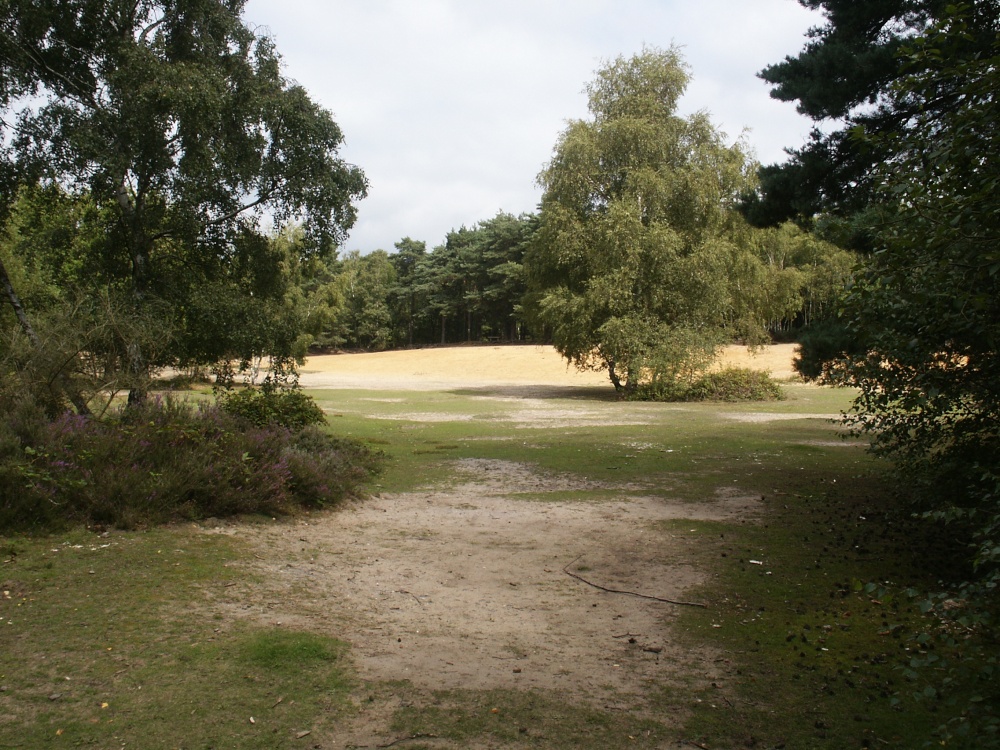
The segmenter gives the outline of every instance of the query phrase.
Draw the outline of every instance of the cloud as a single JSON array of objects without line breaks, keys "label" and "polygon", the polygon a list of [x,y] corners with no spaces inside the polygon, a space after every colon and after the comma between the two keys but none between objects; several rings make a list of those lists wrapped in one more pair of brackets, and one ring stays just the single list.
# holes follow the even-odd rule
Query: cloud
[{"label": "cloud", "polygon": [[535,182],[568,120],[587,116],[584,87],[602,61],[637,52],[644,46],[680,45],[695,78],[680,105],[683,113],[706,109],[732,139],[749,126],[749,140],[765,164],[783,159],[782,149],[800,144],[811,125],[788,104],[774,101],[756,72],[803,47],[805,30],[821,19],[792,0],[698,0],[505,0],[249,0],[244,18],[272,35],[285,61],[285,75],[303,85],[317,102],[333,112],[347,139],[341,156],[364,169],[372,186],[346,249],[388,249],[405,235],[438,245],[449,230],[490,218],[501,210],[516,214],[535,210],[540,196]]}]

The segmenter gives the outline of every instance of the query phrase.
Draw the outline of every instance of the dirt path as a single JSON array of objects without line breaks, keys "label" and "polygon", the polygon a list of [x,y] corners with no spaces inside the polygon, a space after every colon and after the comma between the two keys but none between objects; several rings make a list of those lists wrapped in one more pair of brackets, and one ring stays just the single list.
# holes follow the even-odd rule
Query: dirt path
[{"label": "dirt path", "polygon": [[[671,626],[679,605],[631,595],[608,593],[570,576],[567,571],[606,588],[683,602],[690,587],[702,581],[702,572],[680,561],[687,543],[682,537],[671,544],[651,524],[667,519],[722,518],[755,510],[755,500],[730,493],[698,506],[643,496],[641,487],[592,487],[564,477],[539,475],[515,463],[474,460],[455,463],[455,485],[379,497],[319,520],[249,532],[262,559],[255,565],[270,592],[265,601],[240,604],[238,613],[265,624],[323,631],[349,640],[360,677],[367,682],[407,681],[424,690],[524,688],[609,710],[643,714],[651,685],[676,683],[678,688],[699,690],[726,677],[726,662],[716,654],[679,647]],[[390,691],[363,708],[356,720],[321,745],[325,747],[375,747],[390,738],[388,720],[401,699]],[[611,499],[598,502],[529,501],[511,498],[514,493],[564,492],[574,490],[611,490]]]},{"label": "dirt path", "polygon": [[[722,518],[755,513],[757,500],[730,486],[697,506],[663,498],[663,487],[585,483],[575,476],[543,475],[527,465],[493,460],[455,461],[450,481],[411,492],[377,497],[333,514],[281,526],[231,529],[260,550],[255,566],[266,584],[253,596],[231,600],[236,614],[264,623],[323,631],[349,641],[361,679],[372,684],[405,681],[422,690],[518,688],[608,709],[643,713],[652,683],[697,689],[724,678],[727,666],[718,654],[680,648],[671,627],[679,605],[633,595],[605,592],[568,574],[573,573],[596,585],[662,599],[684,601],[704,574],[685,562],[689,542],[682,534],[668,535],[655,524],[668,519]],[[325,747],[378,747],[390,740],[389,720],[402,699],[390,690],[380,692],[360,708],[357,719],[320,743]],[[350,359],[340,359],[323,369],[310,361],[304,383],[315,386],[323,376],[328,387],[344,386],[358,375]],[[432,369],[429,362],[409,360],[411,387],[428,388],[459,382],[451,367]],[[552,377],[552,358],[535,346],[527,350],[550,375],[534,371],[533,386],[565,386],[565,373]],[[398,388],[399,374],[364,370],[367,387]],[[518,383],[529,369],[523,360],[513,373],[503,374],[495,363],[488,369],[496,382]],[[587,418],[595,403],[560,404],[563,419]],[[480,376],[467,361],[460,377],[466,382]],[[523,408],[516,398],[507,398],[510,413]],[[575,491],[585,500],[568,501]]]}]

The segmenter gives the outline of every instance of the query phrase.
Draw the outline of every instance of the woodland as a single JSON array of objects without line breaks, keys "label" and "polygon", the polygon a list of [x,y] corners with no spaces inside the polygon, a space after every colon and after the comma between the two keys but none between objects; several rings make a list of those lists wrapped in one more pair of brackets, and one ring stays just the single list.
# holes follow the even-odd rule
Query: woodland
[{"label": "woodland", "polygon": [[[435,248],[410,237],[365,255],[342,250],[369,185],[362,169],[340,158],[344,135],[330,113],[284,77],[275,40],[257,34],[242,18],[243,0],[0,0],[0,531],[39,533],[82,525],[129,529],[236,514],[286,515],[326,507],[366,491],[383,459],[374,447],[333,433],[326,415],[297,384],[297,368],[309,353],[491,343],[550,343],[573,367],[604,372],[620,399],[661,402],[691,398],[724,345],[799,341],[802,377],[852,394],[843,422],[896,475],[907,510],[960,550],[959,574],[920,594],[923,609],[944,624],[924,642],[965,643],[960,658],[938,659],[931,646],[916,650],[908,671],[930,677],[925,697],[956,696],[933,741],[951,746],[1000,747],[995,681],[1000,573],[1000,261],[998,246],[1000,8],[996,0],[853,2],[846,0],[799,0],[825,15],[799,52],[760,71],[776,98],[793,103],[818,126],[780,165],[757,165],[748,143],[728,141],[705,113],[682,116],[676,106],[692,76],[679,48],[649,48],[605,62],[587,86],[589,117],[568,122],[537,178],[544,194],[536,214],[472,217]],[[213,385],[192,401],[164,394],[165,375]]]}]

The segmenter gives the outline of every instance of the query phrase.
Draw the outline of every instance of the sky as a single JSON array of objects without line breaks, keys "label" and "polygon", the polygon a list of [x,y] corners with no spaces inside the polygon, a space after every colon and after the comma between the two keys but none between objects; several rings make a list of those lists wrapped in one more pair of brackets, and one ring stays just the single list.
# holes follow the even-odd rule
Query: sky
[{"label": "sky", "polygon": [[743,135],[763,164],[785,160],[784,148],[801,146],[813,123],[796,113],[794,105],[769,98],[770,87],[755,75],[765,66],[797,53],[806,42],[805,31],[824,19],[793,0],[248,0],[243,20],[273,38],[284,61],[286,78],[303,86],[314,101],[332,112],[346,139],[339,156],[363,169],[370,184],[368,197],[358,204],[358,219],[342,251],[394,250],[394,243],[405,237],[426,241],[428,249],[443,243],[449,231],[490,219],[501,211],[515,215],[536,210],[542,194],[535,179],[551,157],[557,139],[570,120],[588,118],[584,88],[604,62],[643,51],[644,46],[664,49],[677,44],[694,77],[679,105],[679,115],[708,110],[714,122],[732,141]]}]

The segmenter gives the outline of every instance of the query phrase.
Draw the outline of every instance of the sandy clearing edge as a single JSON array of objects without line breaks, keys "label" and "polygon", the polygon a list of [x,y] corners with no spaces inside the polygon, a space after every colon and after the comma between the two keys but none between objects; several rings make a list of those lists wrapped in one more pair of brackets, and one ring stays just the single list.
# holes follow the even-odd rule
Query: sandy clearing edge
[{"label": "sandy clearing edge", "polygon": [[[308,358],[301,370],[301,385],[311,388],[386,388],[407,389],[444,388],[465,385],[538,385],[592,387],[610,387],[606,372],[580,372],[567,363],[552,346],[532,345],[506,345],[502,346],[461,346],[389,351],[385,352],[321,355]],[[727,346],[719,359],[719,366],[738,366],[767,371],[775,378],[782,380],[798,377],[792,366],[797,344],[776,344],[752,354],[743,346]]]}]

